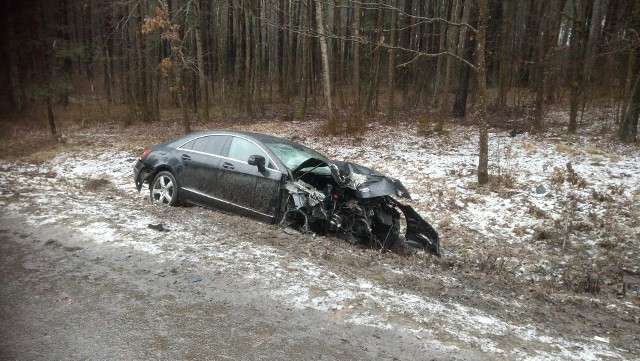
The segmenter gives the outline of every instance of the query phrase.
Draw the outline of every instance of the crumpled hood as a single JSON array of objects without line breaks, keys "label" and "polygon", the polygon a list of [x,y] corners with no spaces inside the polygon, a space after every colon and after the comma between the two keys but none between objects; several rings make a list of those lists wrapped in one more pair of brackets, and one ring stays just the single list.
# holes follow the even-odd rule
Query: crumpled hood
[{"label": "crumpled hood", "polygon": [[309,158],[291,171],[293,176],[296,180],[304,174],[303,169],[312,168],[329,167],[336,182],[339,186],[349,188],[355,190],[358,198],[370,198],[384,196],[396,196],[408,199],[411,199],[409,192],[399,180],[390,178],[370,168],[349,162],[335,161],[327,161],[315,158]]}]

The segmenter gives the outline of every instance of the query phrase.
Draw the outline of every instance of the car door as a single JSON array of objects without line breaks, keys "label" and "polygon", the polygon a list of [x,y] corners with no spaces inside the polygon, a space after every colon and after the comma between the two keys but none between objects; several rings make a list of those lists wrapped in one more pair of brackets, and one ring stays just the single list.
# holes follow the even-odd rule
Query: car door
[{"label": "car door", "polygon": [[[221,161],[219,182],[216,191],[216,197],[224,200],[232,211],[240,213],[266,221],[271,221],[276,215],[277,203],[283,175],[276,167],[265,151],[256,143],[246,138],[238,136],[231,136],[225,149],[226,155]],[[266,159],[265,169],[261,172],[256,165],[249,165],[247,161],[251,155],[260,155]]]},{"label": "car door", "polygon": [[219,181],[220,173],[220,169],[221,153],[227,137],[226,135],[210,135],[197,138],[179,147],[177,154],[180,158],[183,166],[183,170],[180,182],[185,193],[185,197],[195,203],[206,205],[215,205],[215,200],[214,191]]}]

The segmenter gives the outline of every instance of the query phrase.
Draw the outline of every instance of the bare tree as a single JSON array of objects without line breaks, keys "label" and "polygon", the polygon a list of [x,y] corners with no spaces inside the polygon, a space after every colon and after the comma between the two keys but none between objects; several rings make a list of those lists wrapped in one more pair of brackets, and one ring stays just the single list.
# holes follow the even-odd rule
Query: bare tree
[{"label": "bare tree", "polygon": [[392,0],[391,21],[390,44],[388,75],[388,92],[389,96],[388,100],[387,121],[389,123],[395,123],[394,112],[395,114],[395,98],[396,64],[395,60],[396,56],[397,36],[397,17],[398,11],[396,11],[398,4],[398,0]]},{"label": "bare tree", "polygon": [[570,44],[570,62],[569,66],[570,72],[570,115],[568,129],[568,133],[575,133],[577,129],[577,120],[580,100],[584,87],[584,58],[586,50],[586,45],[589,32],[588,32],[591,13],[590,9],[591,5],[591,0],[572,0],[571,4],[573,8]]},{"label": "bare tree", "polygon": [[464,57],[465,62],[461,63],[459,83],[453,107],[453,113],[454,117],[464,117],[466,114],[466,107],[468,91],[469,81],[472,69],[470,64],[473,60],[473,56],[477,41],[477,34],[473,27],[477,21],[478,11],[474,0],[466,0],[465,10],[468,14],[469,22],[471,26],[466,28],[466,32],[463,45]]},{"label": "bare tree", "polygon": [[636,12],[636,17],[631,20],[631,30],[633,38],[631,49],[629,51],[629,79],[632,85],[629,90],[626,101],[625,110],[619,130],[619,135],[621,140],[627,142],[632,142],[636,141],[638,125],[638,120],[640,116],[640,5],[637,5]]},{"label": "bare tree", "polygon": [[627,142],[632,142],[636,141],[638,125],[638,120],[640,116],[640,76],[637,76],[635,82],[634,89],[630,99],[620,127],[620,140]]},{"label": "bare tree", "polygon": [[170,46],[170,56],[163,59],[158,66],[165,79],[172,79],[171,89],[177,93],[180,105],[183,115],[183,125],[185,133],[191,132],[185,85],[183,78],[187,62],[183,50],[182,40],[179,25],[172,22],[169,16],[168,7],[166,1],[159,1],[160,7],[156,7],[156,13],[155,17],[146,17],[142,26],[142,33],[147,34],[159,30],[161,39],[169,42]]},{"label": "bare tree", "polygon": [[385,46],[385,41],[383,29],[384,23],[384,13],[382,5],[383,4],[382,0],[378,0],[378,5],[376,13],[376,18],[374,32],[374,42],[372,51],[373,53],[373,58],[371,66],[371,77],[370,84],[366,107],[368,113],[372,113],[377,110],[378,102],[381,60],[381,51]]},{"label": "bare tree", "polygon": [[328,129],[332,132],[337,132],[337,124],[334,113],[332,104],[331,83],[327,39],[325,32],[324,9],[324,4],[322,0],[316,0],[316,11],[317,33],[318,31],[321,50],[322,66],[323,70],[322,75],[324,92],[327,109]]},{"label": "bare tree", "polygon": [[201,9],[201,4],[202,0],[194,0],[195,14],[195,34],[196,42],[197,64],[197,70],[201,103],[200,110],[200,118],[201,122],[205,123],[209,121],[209,106],[207,86],[207,78],[204,69],[204,47],[202,31],[203,23],[203,15]]},{"label": "bare tree", "polygon": [[477,0],[478,4],[478,19],[477,42],[477,69],[478,87],[477,91],[478,107],[477,119],[479,128],[479,160],[477,172],[479,184],[485,184],[489,182],[488,167],[488,128],[486,98],[486,68],[485,64],[486,24],[486,16],[487,12],[486,7],[485,0]]},{"label": "bare tree", "polygon": [[354,65],[352,87],[355,93],[354,98],[354,106],[356,119],[356,123],[355,127],[357,131],[363,131],[364,124],[361,124],[363,115],[362,112],[361,85],[361,42],[362,31],[361,27],[362,15],[362,9],[361,2],[357,1],[354,6],[354,23],[353,36],[355,40],[353,46],[353,63]]}]

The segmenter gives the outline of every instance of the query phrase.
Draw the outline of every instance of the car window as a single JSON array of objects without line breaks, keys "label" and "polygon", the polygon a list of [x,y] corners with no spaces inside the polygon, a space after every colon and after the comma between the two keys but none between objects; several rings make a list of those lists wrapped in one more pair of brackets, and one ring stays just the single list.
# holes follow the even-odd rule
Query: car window
[{"label": "car window", "polygon": [[193,140],[188,142],[184,144],[183,144],[178,147],[180,149],[187,150],[191,150],[195,142],[195,140]]},{"label": "car window", "polygon": [[233,137],[231,143],[229,147],[229,152],[228,157],[234,159],[245,162],[248,160],[251,155],[260,155],[264,157],[269,164],[269,159],[266,153],[259,147],[254,143],[242,138],[237,137]]},{"label": "car window", "polygon": [[212,135],[198,138],[187,143],[179,148],[188,149],[209,154],[220,155],[225,142],[225,135]]},{"label": "car window", "polygon": [[280,143],[272,142],[274,143],[266,143],[266,145],[285,165],[288,169],[293,169],[305,161],[311,158],[314,158],[322,160],[327,160],[323,155],[312,149],[298,144]]}]

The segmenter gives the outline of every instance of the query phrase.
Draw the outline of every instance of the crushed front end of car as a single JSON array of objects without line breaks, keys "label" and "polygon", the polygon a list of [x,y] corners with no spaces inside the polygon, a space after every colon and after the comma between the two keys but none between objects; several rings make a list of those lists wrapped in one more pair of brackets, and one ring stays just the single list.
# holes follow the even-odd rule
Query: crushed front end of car
[{"label": "crushed front end of car", "polygon": [[[284,186],[288,197],[281,222],[294,226],[304,232],[312,232],[338,235],[353,243],[359,243],[380,248],[382,250],[392,249],[403,241],[407,245],[425,250],[440,257],[439,236],[435,229],[410,206],[402,203],[391,196],[410,199],[409,193],[399,181],[385,176],[371,169],[348,162],[338,162],[328,163],[322,160],[311,158],[292,171],[290,179]],[[401,234],[401,212],[404,216],[406,227],[404,238]]]}]

